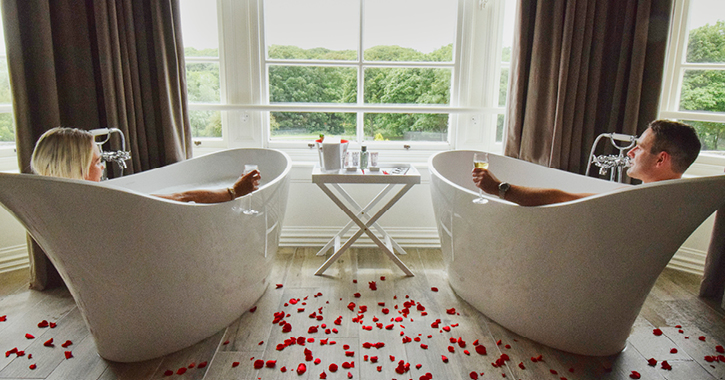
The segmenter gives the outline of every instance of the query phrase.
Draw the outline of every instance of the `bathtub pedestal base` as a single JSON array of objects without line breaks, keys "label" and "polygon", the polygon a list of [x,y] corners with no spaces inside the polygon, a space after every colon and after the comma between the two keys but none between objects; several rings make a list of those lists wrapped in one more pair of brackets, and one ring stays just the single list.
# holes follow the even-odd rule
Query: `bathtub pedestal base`
[{"label": "bathtub pedestal base", "polygon": [[[376,221],[399,200],[412,186],[420,181],[420,177],[417,171],[408,175],[395,176],[381,175],[357,175],[321,174],[317,166],[313,172],[313,180],[330,199],[351,219],[317,254],[319,256],[324,255],[329,249],[334,247],[334,252],[314,274],[321,275],[328,268],[364,233],[408,276],[413,276],[412,272],[398,257],[395,252],[407,254]],[[386,183],[385,188],[367,205],[363,209],[338,183]],[[393,188],[396,183],[405,185],[371,217],[371,211]],[[341,239],[355,224],[360,229],[341,246]],[[382,236],[381,240],[371,229],[373,229]],[[333,187],[341,197],[339,197],[332,191]],[[343,202],[341,196],[347,203]]]}]

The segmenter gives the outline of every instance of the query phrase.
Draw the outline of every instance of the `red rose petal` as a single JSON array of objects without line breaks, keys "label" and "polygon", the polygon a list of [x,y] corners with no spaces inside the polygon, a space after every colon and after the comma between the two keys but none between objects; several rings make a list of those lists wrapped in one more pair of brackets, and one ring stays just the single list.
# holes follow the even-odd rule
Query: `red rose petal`
[{"label": "red rose petal", "polygon": [[382,366],[377,366],[376,368],[378,372],[381,372],[382,370]]},{"label": "red rose petal", "polygon": [[257,306],[252,307],[249,311],[250,313],[254,313],[257,309]]},{"label": "red rose petal", "polygon": [[422,364],[416,364],[416,369],[420,369],[422,366]]},{"label": "red rose petal", "polygon": [[72,358],[73,357],[72,352],[73,351],[64,351],[65,358],[68,359]]},{"label": "red rose petal", "polygon": [[282,288],[283,286],[283,284],[276,284],[276,289]]},{"label": "red rose petal", "polygon": [[424,349],[428,349],[428,345],[424,344],[421,344],[421,348]]},{"label": "red rose petal", "polygon": [[239,366],[240,362],[235,361],[235,362],[232,363],[232,366],[233,368]]},{"label": "red rose petal", "polygon": [[672,348],[670,351],[671,354],[675,354],[679,351],[675,348]]},{"label": "red rose petal", "polygon": [[629,377],[633,379],[640,379],[641,377],[640,373],[639,373],[636,371],[632,371]]},{"label": "red rose petal", "polygon": [[44,343],[43,345],[47,347],[52,347],[54,346],[53,342],[53,338],[51,338],[45,342]]},{"label": "red rose petal", "polygon": [[66,348],[73,344],[72,341],[68,340],[66,340],[62,345],[61,343],[61,347]]},{"label": "red rose petal", "polygon": [[347,375],[348,379],[352,379],[353,378],[353,374],[352,376],[351,372],[347,372],[349,373]]},{"label": "red rose petal", "polygon": [[197,365],[197,368],[201,369],[206,367],[208,363],[209,362],[205,361],[200,363]]},{"label": "red rose petal", "polygon": [[254,362],[254,368],[256,369],[260,369],[264,367],[264,361],[260,359],[259,359]]},{"label": "red rose petal", "polygon": [[701,341],[706,341],[706,337],[702,336],[701,336],[697,338]]},{"label": "red rose petal", "polygon": [[518,367],[522,369],[523,371],[525,368],[525,367],[523,363],[524,362],[520,362],[518,365]]},{"label": "red rose petal", "polygon": [[436,287],[431,287],[431,291],[436,292],[438,292],[438,288]]},{"label": "red rose petal", "polygon": [[186,367],[181,367],[183,368],[179,368],[176,373],[178,375],[184,375],[182,374],[186,373],[187,369]]},{"label": "red rose petal", "polygon": [[306,366],[304,363],[300,363],[298,366],[296,371],[298,375],[301,375],[305,373],[306,371]]},{"label": "red rose petal", "polygon": [[37,368],[36,364],[31,364],[29,367],[29,369],[34,370]]},{"label": "red rose petal", "polygon": [[338,369],[338,365],[334,363],[333,363],[329,365],[328,369],[332,372],[336,372]]},{"label": "red rose petal", "polygon": [[656,366],[657,364],[657,360],[653,358],[649,358],[651,359],[648,359],[648,365],[651,366]]},{"label": "red rose petal", "polygon": [[479,346],[475,346],[475,349],[477,353],[481,355],[485,355],[487,354],[486,347],[482,345],[477,345]]},{"label": "red rose petal", "polygon": [[58,325],[56,323],[52,322],[50,322],[49,325],[50,328],[54,328]]},{"label": "red rose petal", "polygon": [[316,365],[319,365],[321,363],[321,359],[320,358],[316,358],[314,361],[315,366]]},{"label": "red rose petal", "polygon": [[657,328],[653,330],[653,334],[656,336],[661,336],[663,333],[661,329]]},{"label": "red rose petal", "polygon": [[725,353],[725,348],[723,346],[719,345],[716,346],[716,351],[719,353]]},{"label": "red rose petal", "polygon": [[25,336],[25,338],[29,339],[33,339],[36,338],[32,335],[28,333],[26,333]]},{"label": "red rose petal", "polygon": [[469,377],[474,380],[477,380],[478,378],[478,373],[474,371],[472,371],[471,373],[470,371]]},{"label": "red rose petal", "polygon": [[455,315],[456,311],[455,308],[451,308],[446,310],[447,314],[454,315]]},{"label": "red rose petal", "polygon": [[670,364],[666,361],[662,361],[661,364],[661,368],[665,370],[672,370],[672,368]]},{"label": "red rose petal", "polygon": [[49,326],[49,322],[46,320],[44,320],[37,324],[39,325],[36,325],[40,328],[44,328]]},{"label": "red rose petal", "polygon": [[166,370],[164,373],[164,376],[171,376],[175,373],[174,372],[170,370]]},{"label": "red rose petal", "polygon": [[7,321],[7,317],[6,315],[2,315],[1,317],[0,315],[0,322],[3,322]]},{"label": "red rose petal", "polygon": [[445,355],[441,355],[441,358],[444,363],[448,363],[449,360],[448,359]]}]

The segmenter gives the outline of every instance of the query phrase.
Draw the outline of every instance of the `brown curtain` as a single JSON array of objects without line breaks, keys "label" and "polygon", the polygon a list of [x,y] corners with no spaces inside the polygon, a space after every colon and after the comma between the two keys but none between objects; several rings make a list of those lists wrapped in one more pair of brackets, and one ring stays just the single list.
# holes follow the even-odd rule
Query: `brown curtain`
[{"label": "brown curtain", "polygon": [[[700,296],[722,302],[725,289],[725,208],[717,211],[706,260],[704,273],[700,289]],[[725,308],[725,301],[722,306]]]},{"label": "brown curtain", "polygon": [[[166,165],[191,157],[190,127],[186,105],[185,71],[178,0],[135,1],[131,0],[48,0],[44,1],[2,0],[4,25],[16,126],[16,141],[20,168],[23,172],[30,173],[30,158],[36,141],[43,132],[55,126],[70,126],[89,130],[97,128],[119,128],[124,132],[133,160],[124,173],[128,174]],[[40,289],[62,283],[55,269],[33,241],[29,246],[31,258],[31,288]],[[119,140],[112,139],[110,149],[120,149]]]},{"label": "brown curtain", "polygon": [[643,132],[649,122],[656,118],[662,79],[672,0],[527,0],[519,2],[516,39],[512,59],[512,81],[509,99],[508,119],[505,154],[532,162],[583,174],[586,170],[588,155],[595,138],[606,131],[635,135]]}]

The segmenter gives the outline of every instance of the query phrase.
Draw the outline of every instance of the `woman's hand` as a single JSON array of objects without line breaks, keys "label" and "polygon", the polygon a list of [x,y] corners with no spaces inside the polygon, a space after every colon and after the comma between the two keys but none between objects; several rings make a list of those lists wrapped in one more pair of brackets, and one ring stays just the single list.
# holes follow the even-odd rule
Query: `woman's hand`
[{"label": "woman's hand", "polygon": [[258,170],[254,170],[242,176],[235,182],[233,186],[235,193],[237,197],[243,196],[257,190],[259,185],[259,182],[261,178],[260,172]]},{"label": "woman's hand", "polygon": [[501,182],[487,169],[478,168],[474,168],[472,172],[472,179],[476,186],[485,192],[490,194],[497,195],[499,191],[498,187]]}]

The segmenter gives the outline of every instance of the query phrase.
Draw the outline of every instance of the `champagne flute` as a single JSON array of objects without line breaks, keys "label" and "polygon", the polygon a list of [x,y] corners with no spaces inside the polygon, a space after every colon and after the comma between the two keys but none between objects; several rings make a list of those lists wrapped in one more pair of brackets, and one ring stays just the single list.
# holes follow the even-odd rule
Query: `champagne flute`
[{"label": "champagne flute", "polygon": [[[242,212],[245,214],[250,215],[254,215],[259,213],[259,211],[253,210],[252,207],[252,193],[251,193],[246,196],[245,207],[245,208]],[[255,170],[258,170],[258,165],[252,164],[247,164],[244,166],[244,170],[243,175],[245,175]]]},{"label": "champagne flute", "polygon": [[[488,159],[488,153],[475,153],[473,160],[474,164],[474,168],[488,169],[489,164]],[[489,203],[487,199],[483,197],[483,192],[479,187],[479,197],[473,200],[472,202],[478,204],[484,204]]]}]

